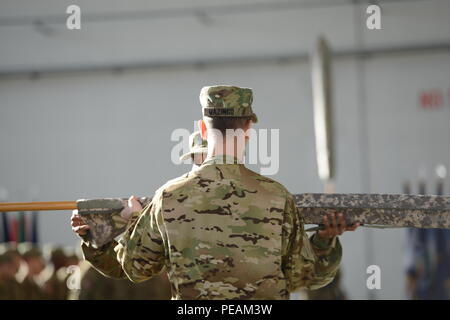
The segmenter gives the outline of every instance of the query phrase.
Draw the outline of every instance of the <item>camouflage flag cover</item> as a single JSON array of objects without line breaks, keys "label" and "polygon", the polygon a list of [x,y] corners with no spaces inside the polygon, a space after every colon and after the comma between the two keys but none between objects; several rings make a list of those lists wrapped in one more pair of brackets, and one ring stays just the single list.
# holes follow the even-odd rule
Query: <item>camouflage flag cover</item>
[{"label": "camouflage flag cover", "polygon": [[439,228],[450,228],[450,197],[432,195],[430,196],[423,195],[387,194],[318,194],[300,194],[294,195],[295,201],[307,224],[320,224],[323,214],[327,212],[340,212],[344,213],[348,224],[358,221],[365,225],[371,225],[391,227]]},{"label": "camouflage flag cover", "polygon": [[[344,213],[348,224],[359,222],[366,226],[389,227],[441,228],[450,229],[450,197],[440,196],[410,195],[380,194],[311,194],[294,194],[296,205],[304,218],[305,224],[321,224],[323,215],[328,212]],[[90,227],[90,231],[86,239],[95,247],[99,247],[107,243],[124,232],[127,226],[127,220],[123,216],[123,211],[127,204],[127,200],[116,198],[107,199],[77,200],[78,211]],[[139,198],[144,207],[151,202],[151,198]]]}]

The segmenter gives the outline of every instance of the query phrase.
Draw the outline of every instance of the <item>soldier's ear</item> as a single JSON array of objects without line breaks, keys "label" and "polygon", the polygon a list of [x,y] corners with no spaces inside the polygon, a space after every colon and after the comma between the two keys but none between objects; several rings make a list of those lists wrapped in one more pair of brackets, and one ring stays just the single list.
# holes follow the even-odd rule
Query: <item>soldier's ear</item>
[{"label": "soldier's ear", "polygon": [[206,140],[207,139],[206,130],[206,126],[204,121],[202,120],[198,120],[198,125],[200,133],[201,133],[202,139]]}]

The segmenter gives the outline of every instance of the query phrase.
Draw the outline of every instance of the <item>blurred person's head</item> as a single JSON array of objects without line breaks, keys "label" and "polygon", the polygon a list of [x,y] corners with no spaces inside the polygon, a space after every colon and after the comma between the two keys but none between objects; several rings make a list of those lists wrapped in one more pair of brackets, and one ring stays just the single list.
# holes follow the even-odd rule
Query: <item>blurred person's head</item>
[{"label": "blurred person's head", "polygon": [[36,276],[40,274],[45,268],[45,264],[43,256],[41,251],[37,248],[31,245],[30,245],[23,249],[22,257],[25,262],[26,262],[28,269],[28,276]]},{"label": "blurred person's head", "polygon": [[7,280],[13,278],[16,272],[15,271],[12,256],[5,253],[1,254],[0,255],[0,281],[2,281]]},{"label": "blurred person's head", "polygon": [[22,260],[22,258],[18,250],[14,248],[10,248],[4,253],[7,255],[11,257],[12,263],[12,267],[14,271],[14,274],[16,274],[19,270],[21,266]]},{"label": "blurred person's head", "polygon": [[74,248],[70,247],[66,247],[64,251],[66,255],[67,259],[66,266],[76,265],[80,265],[79,264],[82,259],[82,253],[78,250]]},{"label": "blurred person's head", "polygon": [[78,265],[80,263],[80,259],[78,255],[76,254],[72,254],[67,257],[67,266],[76,265]]},{"label": "blurred person's head", "polygon": [[4,255],[10,260],[12,269],[15,275],[19,270],[21,266],[22,262],[22,260],[21,255],[17,249],[17,244],[15,243],[2,243],[0,247],[0,254]]},{"label": "blurred person's head", "polygon": [[60,269],[69,265],[68,262],[68,258],[65,252],[64,252],[63,248],[57,247],[51,250],[50,258],[50,262],[53,264],[55,271],[56,271]]}]

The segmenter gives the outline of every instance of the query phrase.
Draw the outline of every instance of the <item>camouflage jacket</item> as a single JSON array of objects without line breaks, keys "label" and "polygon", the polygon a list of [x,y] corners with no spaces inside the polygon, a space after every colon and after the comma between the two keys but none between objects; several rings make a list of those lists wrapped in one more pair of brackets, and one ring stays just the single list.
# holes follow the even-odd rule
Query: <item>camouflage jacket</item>
[{"label": "camouflage jacket", "polygon": [[119,241],[108,244],[98,249],[91,248],[84,242],[83,249],[86,258],[97,269],[107,276],[119,278],[126,276],[134,282],[143,281],[166,269],[170,280],[174,299],[287,299],[290,292],[300,288],[317,289],[331,282],[339,267],[342,251],[337,237],[328,243],[313,235],[309,240],[305,232],[303,220],[294,203],[292,195],[278,182],[255,173],[239,163],[225,164],[221,156],[206,160],[201,167],[167,183],[156,192],[151,203],[140,213],[135,213],[127,230]]}]

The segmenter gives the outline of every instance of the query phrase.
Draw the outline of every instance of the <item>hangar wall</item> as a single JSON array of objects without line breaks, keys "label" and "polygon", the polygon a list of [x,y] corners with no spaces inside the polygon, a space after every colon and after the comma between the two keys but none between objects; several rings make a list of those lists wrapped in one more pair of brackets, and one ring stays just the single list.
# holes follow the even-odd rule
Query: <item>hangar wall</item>
[{"label": "hangar wall", "polygon": [[[10,201],[43,200],[67,200],[90,197],[114,197],[132,194],[149,195],[164,182],[190,169],[188,165],[174,165],[170,163],[170,152],[175,143],[170,140],[171,132],[178,127],[193,131],[193,120],[200,118],[198,95],[201,86],[213,83],[229,83],[252,87],[255,94],[254,106],[260,120],[256,128],[280,129],[280,171],[272,177],[285,184],[292,193],[321,192],[323,187],[317,177],[313,133],[310,75],[309,64],[301,62],[273,63],[268,64],[234,65],[201,68],[182,68],[140,71],[79,73],[43,76],[39,78],[17,77],[0,79],[0,111],[1,185],[11,193]],[[433,187],[433,169],[439,162],[450,168],[450,91],[450,55],[446,53],[418,53],[375,57],[359,61],[354,58],[341,58],[334,62],[334,86],[337,164],[336,192],[401,192],[404,179],[417,180],[419,168],[426,168],[428,186]],[[366,288],[366,269],[369,264],[378,264],[382,270],[382,289],[375,292],[375,298],[404,299],[403,262],[404,230],[359,230],[342,238],[344,248],[343,269],[343,282],[350,298],[365,299],[371,294]],[[41,241],[65,245],[77,245],[77,238],[69,231],[69,213],[53,212],[40,215]],[[442,106],[421,106],[421,96],[430,91],[442,91]],[[447,194],[450,186],[447,178],[446,186]],[[359,94],[362,87],[365,95]]]}]

